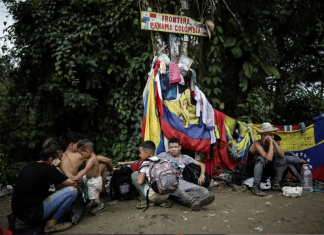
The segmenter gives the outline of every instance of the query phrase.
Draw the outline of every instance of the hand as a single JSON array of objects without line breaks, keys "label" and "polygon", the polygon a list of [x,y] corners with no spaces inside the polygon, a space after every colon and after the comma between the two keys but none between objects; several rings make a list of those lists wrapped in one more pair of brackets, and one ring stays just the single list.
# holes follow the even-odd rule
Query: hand
[{"label": "hand", "polygon": [[273,140],[268,134],[265,139],[267,141],[268,141],[269,144],[273,143]]},{"label": "hand", "polygon": [[80,188],[81,188],[83,184],[82,180],[80,179],[75,182],[77,182],[77,186],[75,187]]},{"label": "hand", "polygon": [[118,167],[122,165],[122,162],[118,162],[115,167]]},{"label": "hand", "polygon": [[[119,168],[115,168],[114,166],[113,171],[114,172],[119,170]],[[111,175],[113,174],[112,172]]]},{"label": "hand", "polygon": [[205,182],[205,177],[206,176],[202,175],[198,178],[198,184],[201,185]]},{"label": "hand", "polygon": [[300,159],[300,163],[302,164],[306,164],[306,161],[304,159]]},{"label": "hand", "polygon": [[58,167],[60,165],[61,161],[58,159],[54,159],[51,164],[53,166]]},{"label": "hand", "polygon": [[70,180],[75,181],[79,180],[77,178],[77,176],[70,175],[70,177],[69,175]]}]

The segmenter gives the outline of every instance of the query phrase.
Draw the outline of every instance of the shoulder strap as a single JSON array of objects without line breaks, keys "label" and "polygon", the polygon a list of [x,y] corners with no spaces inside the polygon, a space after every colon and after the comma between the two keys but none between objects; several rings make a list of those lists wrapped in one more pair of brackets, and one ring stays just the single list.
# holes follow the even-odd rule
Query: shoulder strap
[{"label": "shoulder strap", "polygon": [[73,170],[75,170],[72,163],[69,158],[67,154],[65,153],[64,153],[67,158],[68,159]]}]

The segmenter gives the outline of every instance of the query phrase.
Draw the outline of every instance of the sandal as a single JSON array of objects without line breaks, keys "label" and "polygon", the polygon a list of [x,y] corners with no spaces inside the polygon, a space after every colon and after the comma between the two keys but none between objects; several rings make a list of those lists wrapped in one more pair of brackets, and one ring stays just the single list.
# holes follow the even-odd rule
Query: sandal
[{"label": "sandal", "polygon": [[139,209],[143,209],[147,207],[147,204],[145,200],[143,200],[141,201],[136,204],[136,208]]}]

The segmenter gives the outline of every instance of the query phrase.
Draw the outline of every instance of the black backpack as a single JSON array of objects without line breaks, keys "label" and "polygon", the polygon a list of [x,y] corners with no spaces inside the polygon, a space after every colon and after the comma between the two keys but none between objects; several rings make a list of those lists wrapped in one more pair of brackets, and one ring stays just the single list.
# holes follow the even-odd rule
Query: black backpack
[{"label": "black backpack", "polygon": [[110,195],[112,199],[123,200],[133,200],[135,196],[135,188],[132,182],[131,176],[132,172],[132,171],[129,167],[125,166],[124,166],[119,170],[114,172],[110,182]]},{"label": "black backpack", "polygon": [[243,182],[248,178],[247,175],[244,170],[244,163],[240,163],[234,167],[232,177],[232,184],[238,185],[242,185]]},{"label": "black backpack", "polygon": [[[189,163],[184,169],[182,173],[182,176],[184,180],[195,184],[198,185],[198,178],[199,178],[201,173],[201,169],[200,166],[193,164],[195,163]],[[207,188],[210,184],[210,177],[205,171],[205,181],[203,185],[200,185]]]}]

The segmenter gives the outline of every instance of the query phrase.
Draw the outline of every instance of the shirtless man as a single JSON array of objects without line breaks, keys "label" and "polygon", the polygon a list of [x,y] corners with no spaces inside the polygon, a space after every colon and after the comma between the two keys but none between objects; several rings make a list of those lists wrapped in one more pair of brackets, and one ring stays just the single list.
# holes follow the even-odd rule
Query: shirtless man
[{"label": "shirtless man", "polygon": [[105,209],[104,203],[100,202],[99,195],[102,189],[102,178],[99,172],[99,162],[96,155],[93,151],[93,144],[89,139],[84,139],[79,142],[77,146],[77,150],[84,159],[86,159],[86,165],[84,169],[78,172],[76,176],[69,177],[73,180],[78,180],[85,176],[87,176],[84,179],[87,184],[88,190],[88,194],[90,201],[89,206],[90,208],[95,207],[91,212],[95,214]]},{"label": "shirtless man", "polygon": [[[81,134],[75,132],[71,132],[66,135],[66,137],[65,141],[67,146],[66,150],[63,155],[62,160],[61,166],[68,170],[73,176],[77,175],[78,174],[78,170],[81,164],[86,161],[77,150],[77,144],[81,141],[79,140],[83,139]],[[112,175],[113,171],[113,166],[111,161],[109,158],[102,156],[97,156],[99,163],[99,170],[100,174],[102,177],[103,184],[102,185],[102,192],[106,191],[105,190],[104,186],[105,187],[107,175],[107,168]],[[67,175],[68,177],[71,175]]]}]

